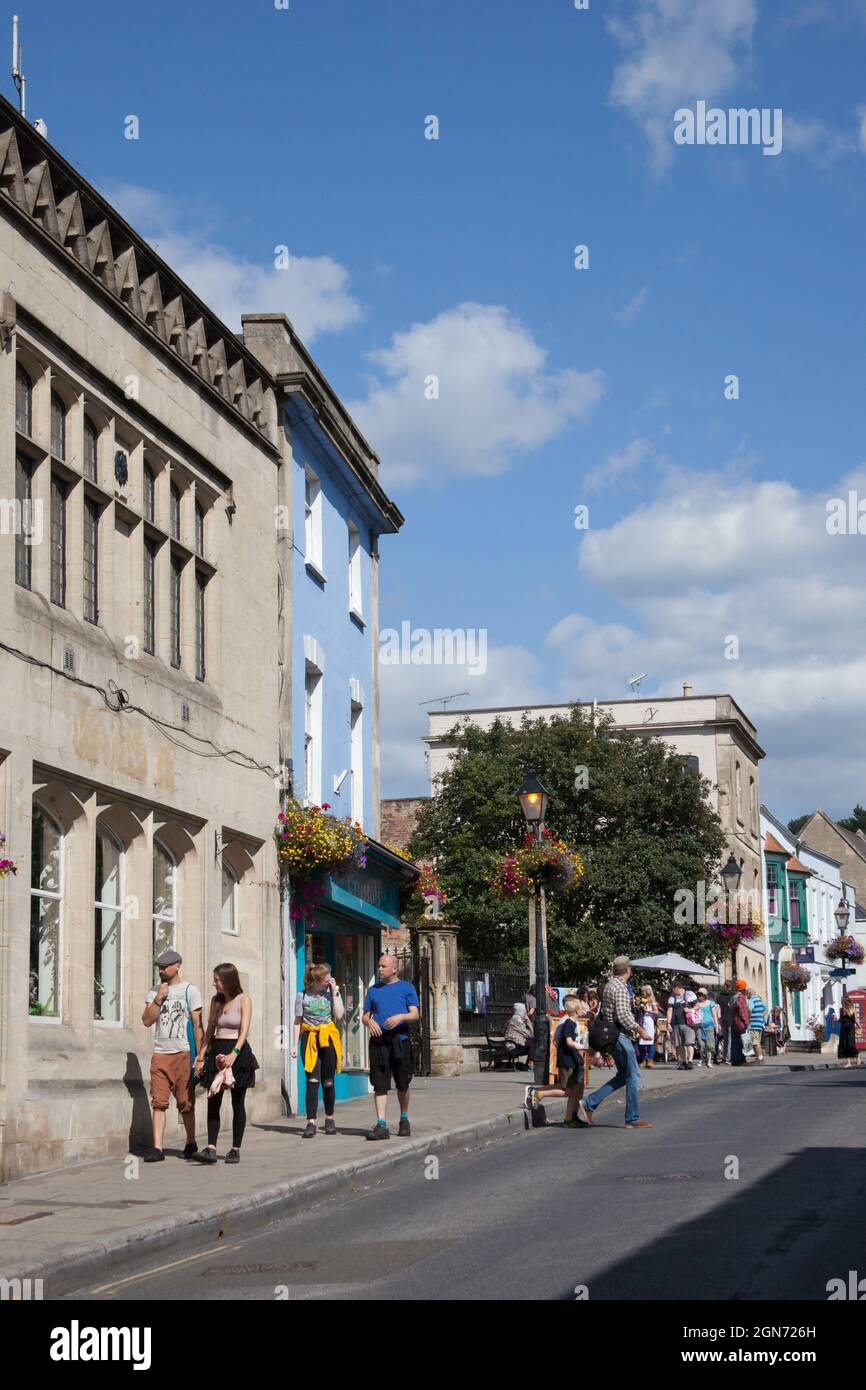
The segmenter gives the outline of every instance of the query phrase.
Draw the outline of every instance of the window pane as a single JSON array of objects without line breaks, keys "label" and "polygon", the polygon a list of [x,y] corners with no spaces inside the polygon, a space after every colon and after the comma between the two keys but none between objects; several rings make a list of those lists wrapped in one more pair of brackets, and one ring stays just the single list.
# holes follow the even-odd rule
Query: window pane
[{"label": "window pane", "polygon": [[84,602],[84,617],[92,623],[98,622],[98,533],[99,513],[96,504],[90,499],[86,497],[84,509],[84,554],[83,558]]},{"label": "window pane", "polygon": [[59,1008],[60,954],[60,903],[58,899],[32,895],[31,901],[30,944],[30,977],[29,1010],[31,1014],[57,1016]]},{"label": "window pane", "polygon": [[236,934],[237,928],[235,905],[235,890],[236,882],[229,870],[222,867],[222,894],[221,927],[224,932]]},{"label": "window pane", "polygon": [[19,455],[16,459],[16,497],[15,522],[15,575],[17,583],[26,588],[31,588],[32,574],[31,536],[32,532],[32,469],[30,463]]},{"label": "window pane", "polygon": [[32,384],[28,374],[20,365],[16,370],[16,430],[28,436],[32,436]]},{"label": "window pane", "polygon": [[64,402],[56,392],[52,392],[51,399],[51,452],[53,456],[61,460],[65,459],[66,409]]},{"label": "window pane", "polygon": [[96,429],[88,417],[85,417],[84,428],[84,476],[93,482],[97,481],[97,462],[98,438]]},{"label": "window pane", "polygon": [[94,1019],[102,1021],[121,1022],[121,970],[122,948],[121,913],[116,910],[96,908],[95,915],[94,1000]]},{"label": "window pane", "polygon": [[204,511],[200,504],[196,502],[195,511],[195,548],[197,553],[202,556],[204,555]]},{"label": "window pane", "polygon": [[171,859],[159,843],[157,842],[154,849],[154,884],[153,889],[154,913],[174,918],[175,913],[175,867]]},{"label": "window pane", "polygon": [[180,492],[176,485],[172,482],[170,490],[170,534],[175,540],[180,540]]},{"label": "window pane", "polygon": [[196,627],[196,675],[198,679],[204,681],[206,672],[205,659],[205,583],[203,575],[196,572],[196,605],[195,609]]},{"label": "window pane", "polygon": [[144,647],[146,652],[153,654],[155,650],[155,547],[153,542],[146,539],[144,553]]},{"label": "window pane", "polygon": [[43,892],[60,893],[61,835],[59,828],[53,822],[38,806],[34,806],[32,820],[31,849],[31,888]]},{"label": "window pane", "polygon": [[336,933],[333,938],[333,953],[332,972],[341,992],[346,1009],[345,1018],[339,1026],[344,1050],[343,1067],[347,1070],[364,1070],[368,1067],[367,1032],[361,1024],[364,997],[373,972],[373,945],[371,939],[364,935]]},{"label": "window pane", "polygon": [[144,515],[147,520],[153,522],[155,517],[155,477],[149,466],[145,463],[144,472]]},{"label": "window pane", "polygon": [[103,906],[120,907],[120,875],[121,851],[119,846],[112,836],[104,832],[98,832],[96,838],[96,864],[95,901]]},{"label": "window pane", "polygon": [[170,613],[171,635],[171,662],[176,667],[180,667],[181,663],[181,566],[173,560],[171,575],[171,608]]},{"label": "window pane", "polygon": [[66,487],[62,480],[52,474],[51,488],[51,601],[59,606],[65,606],[66,550]]}]

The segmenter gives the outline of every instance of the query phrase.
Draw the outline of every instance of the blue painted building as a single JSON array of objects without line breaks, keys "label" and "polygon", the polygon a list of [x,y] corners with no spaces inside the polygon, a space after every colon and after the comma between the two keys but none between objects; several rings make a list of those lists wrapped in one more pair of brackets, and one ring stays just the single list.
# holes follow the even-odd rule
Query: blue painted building
[{"label": "blue painted building", "polygon": [[[344,1063],[337,1081],[337,1099],[367,1093],[367,1034],[360,1021],[364,994],[374,975],[382,928],[399,926],[399,881],[413,870],[379,844],[378,615],[379,540],[398,531],[404,518],[379,484],[379,461],[283,315],[254,315],[244,318],[244,338],[269,368],[277,383],[284,437],[278,532],[283,542],[280,580],[284,593],[284,664],[281,710],[283,747],[290,760],[292,793],[304,803],[327,806],[334,816],[359,821],[370,840],[366,867],[327,879],[314,922],[284,923],[284,1021],[292,1022],[295,995],[309,960],[329,962],[348,1010],[343,1027]],[[296,1109],[304,1081],[300,1064],[285,1069],[284,1086]]]}]

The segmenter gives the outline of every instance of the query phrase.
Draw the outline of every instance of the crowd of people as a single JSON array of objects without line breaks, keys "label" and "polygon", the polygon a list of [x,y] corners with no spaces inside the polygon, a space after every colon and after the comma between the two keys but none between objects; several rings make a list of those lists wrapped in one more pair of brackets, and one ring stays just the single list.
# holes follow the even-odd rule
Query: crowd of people
[{"label": "crowd of people", "polygon": [[[633,987],[631,960],[620,955],[602,991],[587,985],[565,993],[554,1037],[557,1085],[526,1086],[524,1105],[531,1111],[553,1095],[567,1099],[565,1123],[570,1128],[591,1127],[595,1110],[615,1091],[626,1088],[625,1124],[630,1130],[651,1127],[639,1114],[640,1071],[673,1059],[677,1070],[762,1064],[767,1034],[782,1053],[789,1034],[783,1010],[771,1008],[743,979],[727,980],[717,993],[681,980],[657,995],[650,984]],[[157,960],[160,983],[148,993],[141,1021],[155,1032],[151,1071],[152,1145],[144,1161],[163,1161],[166,1113],[173,1095],[187,1132],[183,1158],[215,1165],[223,1096],[231,1095],[232,1143],[224,1162],[239,1164],[246,1123],[246,1095],[260,1066],[249,1044],[253,1006],[232,963],[216,965],[206,1025],[200,990],[181,978],[182,957],[170,949]],[[398,1136],[410,1137],[409,1103],[413,1066],[409,1027],[419,1016],[419,1000],[413,984],[400,977],[398,957],[386,952],[378,960],[377,981],[366,992],[361,1020],[369,1035],[369,1075],[377,1118],[365,1137],[373,1141],[391,1138],[387,1118],[388,1096],[393,1082],[399,1102]],[[336,1134],[334,1082],[343,1060],[339,1029],[346,1008],[327,962],[308,963],[296,1000],[292,1058],[300,1056],[306,1079],[304,1139],[317,1137],[320,1090],[325,1114],[324,1135]],[[516,1004],[503,1033],[506,1056],[533,1064],[535,997],[530,993]],[[843,1000],[837,1053],[845,1066],[860,1065],[853,1005]],[[199,1151],[195,1131],[195,1086],[207,1091],[207,1144]],[[585,1096],[588,1069],[612,1069],[615,1074]]]},{"label": "crowd of people", "polygon": [[[156,961],[160,984],[149,991],[141,1018],[146,1027],[154,1027],[154,1049],[151,1064],[152,1144],[143,1161],[163,1162],[166,1115],[173,1095],[185,1128],[187,1142],[181,1156],[210,1165],[217,1163],[221,1107],[226,1092],[232,1097],[232,1143],[224,1162],[239,1164],[246,1123],[246,1095],[260,1066],[248,1042],[254,1008],[232,963],[217,964],[213,972],[214,993],[204,1025],[201,991],[182,977],[182,956],[168,949]],[[410,1137],[409,1100],[413,1068],[409,1026],[419,1015],[419,1000],[413,983],[400,978],[397,956],[385,952],[378,961],[377,980],[366,992],[361,1020],[369,1035],[369,1068],[376,1118],[365,1138],[376,1141],[391,1138],[387,1118],[388,1095],[393,1081],[399,1101],[398,1136]],[[296,999],[292,1058],[300,1054],[306,1078],[306,1125],[302,1138],[316,1138],[320,1089],[325,1117],[324,1134],[336,1135],[334,1080],[342,1065],[342,1048],[338,1026],[346,1009],[328,963],[309,963]],[[207,1091],[207,1144],[199,1151],[195,1131],[195,1086]]]},{"label": "crowd of people", "polygon": [[[757,1066],[765,1061],[764,1043],[769,1036],[776,1054],[784,1053],[789,1034],[785,1010],[770,1006],[744,979],[727,979],[716,992],[681,979],[657,995],[651,985],[632,986],[632,963],[623,955],[613,961],[613,972],[601,995],[587,986],[566,995],[562,1001],[564,1016],[554,1035],[558,1073],[558,1086],[526,1086],[524,1108],[534,1112],[548,1097],[567,1096],[566,1125],[572,1129],[592,1126],[594,1112],[612,1092],[626,1088],[625,1127],[631,1129],[645,1129],[651,1123],[639,1117],[640,1070],[654,1068],[659,1061],[672,1062],[677,1070],[722,1066]],[[853,1004],[847,998],[843,1001],[837,1054],[845,1067],[861,1064],[855,1041],[856,1021]],[[587,1071],[600,1065],[615,1068],[615,1076],[584,1097]],[[518,1005],[523,1028],[521,1054],[532,1059],[532,1009]],[[586,1031],[581,1039],[581,1021]]]}]

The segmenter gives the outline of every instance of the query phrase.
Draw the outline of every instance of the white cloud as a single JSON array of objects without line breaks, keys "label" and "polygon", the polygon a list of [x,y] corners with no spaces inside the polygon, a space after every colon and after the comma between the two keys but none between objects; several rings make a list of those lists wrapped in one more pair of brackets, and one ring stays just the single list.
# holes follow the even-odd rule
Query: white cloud
[{"label": "white cloud", "polygon": [[338,332],[362,318],[361,306],[348,291],[349,275],[345,268],[328,256],[302,256],[289,249],[289,268],[275,269],[275,250],[268,247],[269,259],[258,262],[239,255],[220,244],[211,231],[213,216],[202,206],[188,207],[181,201],[138,186],[122,186],[111,189],[111,199],[129,222],[153,245],[160,255],[229,327],[239,332],[242,313],[285,312],[304,341],[310,342],[323,332]]},{"label": "white cloud", "polygon": [[[503,307],[464,303],[394,335],[390,345],[368,354],[377,372],[366,397],[349,403],[349,410],[385,462],[389,484],[413,482],[424,476],[441,473],[492,475],[505,471],[516,454],[537,448],[589,414],[604,392],[602,371],[549,370],[545,351],[526,328]],[[438,378],[438,398],[428,398],[437,388],[429,381]]]},{"label": "white cloud", "polygon": [[[680,694],[683,680],[691,679],[696,693],[731,693],[755,724],[768,757],[761,769],[762,793],[788,815],[819,803],[844,815],[862,795],[862,768],[866,752],[866,727],[862,715],[866,678],[866,611],[862,599],[866,559],[866,535],[828,535],[827,499],[847,497],[849,487],[866,499],[866,468],[820,492],[800,491],[789,483],[681,473],[666,480],[661,494],[605,530],[588,532],[580,545],[580,574],[619,601],[625,620],[605,623],[579,612],[567,615],[548,633],[547,646],[562,657],[564,676],[559,698],[622,698],[627,677],[634,671],[649,672],[643,693]],[[726,659],[726,638],[738,638],[739,658]]]},{"label": "white cloud", "polygon": [[584,475],[583,486],[588,491],[597,491],[606,485],[621,482],[625,479],[633,477],[641,465],[657,459],[655,447],[649,439],[638,437],[631,441],[624,449],[610,453],[602,464]]},{"label": "white cloud", "polygon": [[623,309],[614,312],[612,316],[614,321],[628,326],[635,321],[647,301],[649,293],[649,286],[643,286]]},{"label": "white cloud", "polygon": [[713,102],[732,88],[749,53],[757,14],[757,0],[644,0],[626,20],[611,20],[608,25],[627,56],[615,69],[610,96],[612,104],[623,109],[641,126],[648,143],[651,166],[657,177],[667,172],[673,157],[673,117],[676,109],[702,98]]}]

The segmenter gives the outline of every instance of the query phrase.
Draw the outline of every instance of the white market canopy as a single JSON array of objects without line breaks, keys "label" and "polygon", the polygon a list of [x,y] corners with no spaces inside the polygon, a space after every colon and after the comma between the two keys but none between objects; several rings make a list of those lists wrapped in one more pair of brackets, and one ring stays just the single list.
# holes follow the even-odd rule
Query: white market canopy
[{"label": "white market canopy", "polygon": [[648,970],[656,970],[671,974],[695,976],[701,976],[713,979],[719,979],[718,971],[709,968],[705,965],[693,962],[676,953],[669,953],[661,955],[631,961],[632,967]]}]

